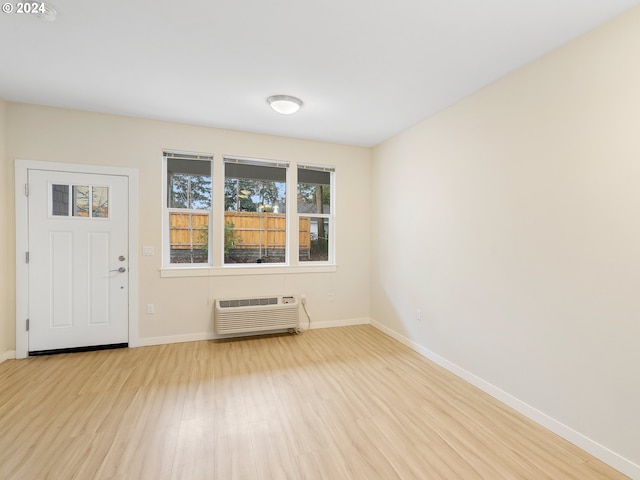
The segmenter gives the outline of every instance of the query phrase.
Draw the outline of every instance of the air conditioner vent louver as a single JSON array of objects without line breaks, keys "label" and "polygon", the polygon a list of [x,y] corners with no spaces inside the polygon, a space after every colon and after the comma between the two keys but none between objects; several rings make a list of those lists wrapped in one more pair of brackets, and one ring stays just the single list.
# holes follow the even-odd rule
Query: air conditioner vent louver
[{"label": "air conditioner vent louver", "polygon": [[215,301],[214,322],[216,333],[221,334],[246,333],[250,332],[269,331],[298,327],[299,305],[298,297],[294,295],[282,296],[250,298],[226,299],[219,299]]},{"label": "air conditioner vent louver", "polygon": [[260,298],[242,299],[224,300],[220,300],[220,308],[227,308],[248,306],[269,305],[275,305],[279,302],[277,297],[272,297],[270,298]]}]

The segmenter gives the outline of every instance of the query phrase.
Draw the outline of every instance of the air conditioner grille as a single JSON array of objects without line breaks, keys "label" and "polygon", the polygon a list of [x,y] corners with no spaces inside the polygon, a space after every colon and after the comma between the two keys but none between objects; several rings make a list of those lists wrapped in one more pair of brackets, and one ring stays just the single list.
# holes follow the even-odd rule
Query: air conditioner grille
[{"label": "air conditioner grille", "polygon": [[299,320],[299,298],[295,295],[286,296],[228,299],[219,299],[215,301],[214,322],[215,332],[219,334],[228,334],[297,328]]},{"label": "air conditioner grille", "polygon": [[242,307],[249,306],[270,305],[274,305],[278,304],[278,297],[271,297],[269,298],[260,298],[242,299],[224,300],[220,300],[219,304],[220,308],[225,308]]}]

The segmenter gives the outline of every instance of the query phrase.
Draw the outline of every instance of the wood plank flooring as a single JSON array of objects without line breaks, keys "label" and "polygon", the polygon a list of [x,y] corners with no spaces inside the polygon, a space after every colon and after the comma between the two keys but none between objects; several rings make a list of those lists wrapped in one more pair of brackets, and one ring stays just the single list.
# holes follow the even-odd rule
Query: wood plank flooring
[{"label": "wood plank flooring", "polygon": [[0,478],[9,480],[66,479],[252,479],[555,479],[617,479],[628,478],[508,408],[368,325],[310,331],[304,335],[260,337],[240,340],[199,342],[11,360],[0,364]]}]

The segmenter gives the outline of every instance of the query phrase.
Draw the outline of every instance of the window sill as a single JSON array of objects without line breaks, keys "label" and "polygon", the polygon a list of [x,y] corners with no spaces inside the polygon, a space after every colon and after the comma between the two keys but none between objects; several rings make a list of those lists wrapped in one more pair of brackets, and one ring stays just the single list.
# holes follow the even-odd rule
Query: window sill
[{"label": "window sill", "polygon": [[193,277],[232,276],[263,275],[297,274],[320,273],[333,273],[337,271],[337,265],[333,264],[322,264],[287,266],[283,265],[279,266],[256,265],[252,264],[250,266],[246,265],[238,265],[221,267],[201,266],[185,268],[186,267],[165,267],[160,269],[160,275],[162,278]]}]

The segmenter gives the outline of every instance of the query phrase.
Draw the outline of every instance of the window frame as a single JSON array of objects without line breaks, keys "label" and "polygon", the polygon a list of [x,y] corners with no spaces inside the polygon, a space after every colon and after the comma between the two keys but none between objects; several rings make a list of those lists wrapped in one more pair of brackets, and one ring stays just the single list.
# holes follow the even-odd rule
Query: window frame
[{"label": "window frame", "polygon": [[278,160],[262,159],[232,155],[222,155],[222,165],[223,175],[221,188],[224,190],[227,178],[226,171],[227,164],[232,164],[273,168],[280,168],[285,170],[285,211],[280,213],[285,213],[285,247],[284,262],[278,263],[226,263],[224,252],[224,242],[225,211],[224,193],[222,203],[220,209],[222,213],[220,218],[222,233],[221,244],[217,249],[220,253],[222,259],[220,267],[229,269],[238,268],[243,269],[289,267],[291,266],[291,251],[292,247],[291,242],[291,203],[293,198],[291,191],[291,162]]},{"label": "window frame", "polygon": [[[106,221],[111,220],[111,206],[112,202],[111,193],[111,185],[105,184],[95,184],[57,183],[49,182],[48,216],[53,219],[57,218],[64,219],[79,219],[97,221],[95,220]],[[106,216],[98,216],[94,215],[95,211],[94,196],[94,190],[97,188],[103,188],[107,189],[107,212]],[[65,186],[69,189],[65,194],[67,198],[67,211],[65,214],[59,213],[54,213],[54,187]],[[77,206],[75,199],[75,188],[84,187],[88,188],[87,200],[88,202],[87,211],[88,215],[78,215],[74,213]]]},{"label": "window frame", "polygon": [[[224,154],[211,154],[169,150],[163,150],[162,175],[162,200],[163,204],[162,227],[162,258],[160,270],[160,277],[167,278],[205,276],[205,277],[313,273],[335,273],[337,268],[336,174],[335,166],[328,164],[297,162]],[[285,193],[286,209],[286,250],[284,263],[250,263],[224,264],[225,185],[226,177],[225,160],[230,159],[286,167]],[[170,263],[170,228],[169,221],[167,164],[168,158],[167,153],[190,160],[209,160],[211,169],[211,207],[207,212],[209,216],[208,234],[208,263]],[[298,170],[301,166],[330,172],[330,214],[299,214],[297,198],[298,186]],[[319,261],[299,261],[299,222],[300,216],[328,218],[329,230],[329,244],[328,259]],[[200,212],[204,210],[188,210]],[[182,213],[187,210],[179,209]]]},{"label": "window frame", "polygon": [[[163,150],[162,173],[162,203],[163,207],[162,224],[162,269],[184,269],[189,270],[201,268],[209,268],[213,265],[212,258],[212,225],[214,220],[213,215],[215,199],[214,155],[212,154],[167,150]],[[196,161],[210,161],[209,165],[211,194],[211,202],[209,209],[200,209],[169,207],[169,195],[168,186],[169,174],[168,169],[169,159]],[[207,241],[207,262],[193,263],[171,263],[171,230],[170,217],[172,213],[197,214],[208,214]]]},{"label": "window frame", "polygon": [[299,169],[306,169],[319,171],[329,173],[330,199],[330,213],[302,213],[298,212],[298,205],[297,203],[299,179],[296,175],[295,193],[297,222],[296,225],[296,234],[299,235],[299,222],[300,218],[324,218],[328,219],[328,226],[329,230],[328,239],[328,259],[317,261],[299,261],[299,244],[298,246],[296,260],[300,266],[309,265],[331,265],[335,264],[335,241],[336,237],[335,232],[335,172],[335,167],[328,165],[320,165],[301,163],[296,163],[296,174]]}]

